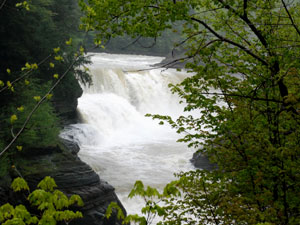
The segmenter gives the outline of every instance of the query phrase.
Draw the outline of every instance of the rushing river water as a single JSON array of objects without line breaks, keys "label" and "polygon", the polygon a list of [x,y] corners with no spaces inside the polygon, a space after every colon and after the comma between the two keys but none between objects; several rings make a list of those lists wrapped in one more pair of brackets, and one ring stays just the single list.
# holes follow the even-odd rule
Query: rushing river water
[{"label": "rushing river water", "polygon": [[129,55],[96,54],[91,58],[93,63],[89,68],[93,79],[93,85],[89,87],[83,87],[84,95],[79,99],[78,110],[82,119],[82,123],[68,126],[62,134],[63,137],[77,141],[81,149],[79,153],[80,158],[87,163],[99,174],[100,178],[106,180],[116,188],[116,192],[128,213],[138,213],[143,203],[138,199],[129,200],[127,197],[136,180],[142,180],[144,184],[160,188],[173,179],[174,172],[190,170],[192,166],[189,161],[192,156],[192,151],[184,144],[175,142],[179,137],[174,130],[167,126],[160,126],[157,121],[143,116],[147,113],[171,115],[175,117],[182,114],[183,106],[179,104],[179,98],[171,93],[168,87],[169,83],[178,83],[188,76],[185,72],[177,72],[176,70],[150,69],[150,65],[160,62],[163,58],[157,57]]}]

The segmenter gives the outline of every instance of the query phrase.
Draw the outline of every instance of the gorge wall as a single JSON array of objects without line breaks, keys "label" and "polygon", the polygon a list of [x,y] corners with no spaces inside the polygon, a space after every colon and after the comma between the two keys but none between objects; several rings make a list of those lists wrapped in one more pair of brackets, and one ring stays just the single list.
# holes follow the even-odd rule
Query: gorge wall
[{"label": "gorge wall", "polygon": [[[75,144],[69,141],[61,140],[59,144],[43,149],[31,149],[27,151],[19,153],[13,160],[14,167],[10,169],[8,174],[1,178],[0,183],[0,206],[8,202],[13,205],[22,204],[27,205],[26,200],[13,192],[10,186],[13,179],[19,176],[18,172],[23,176],[30,186],[30,190],[34,190],[38,183],[46,176],[50,176],[55,179],[58,189],[68,195],[79,194],[84,202],[84,206],[77,209],[83,213],[84,218],[72,221],[70,224],[77,225],[109,225],[122,224],[116,218],[114,214],[108,221],[104,216],[107,206],[113,201],[118,203],[125,213],[127,213],[116,195],[113,187],[101,178],[92,170],[90,166],[80,160],[77,155],[79,151],[79,147]],[[82,92],[80,86],[76,83],[76,92],[71,92],[65,89],[65,93],[55,99],[54,105],[64,125],[77,120],[76,116],[77,98],[81,96]]]}]

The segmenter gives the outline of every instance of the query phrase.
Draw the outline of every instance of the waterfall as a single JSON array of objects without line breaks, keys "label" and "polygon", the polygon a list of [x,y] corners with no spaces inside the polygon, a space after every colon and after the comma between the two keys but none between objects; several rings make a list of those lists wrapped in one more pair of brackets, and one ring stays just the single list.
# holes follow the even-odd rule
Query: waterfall
[{"label": "waterfall", "polygon": [[66,127],[61,136],[76,141],[80,147],[79,157],[86,162],[98,173],[100,177],[113,185],[121,201],[129,213],[139,213],[139,208],[144,204],[138,199],[129,200],[127,197],[136,180],[142,180],[144,184],[160,188],[173,179],[173,173],[193,168],[188,160],[192,157],[192,152],[182,143],[176,143],[179,135],[167,125],[161,127],[156,120],[143,116],[147,113],[169,115],[176,117],[183,114],[183,105],[179,104],[179,97],[171,93],[168,87],[169,82],[175,84],[183,80],[189,74],[171,69],[153,69],[150,65],[160,62],[163,58],[157,57],[130,55],[95,54],[91,57],[93,64],[89,67],[93,81],[93,85],[89,87],[83,86],[84,93],[78,101],[78,110],[82,119],[82,124],[74,124]]}]

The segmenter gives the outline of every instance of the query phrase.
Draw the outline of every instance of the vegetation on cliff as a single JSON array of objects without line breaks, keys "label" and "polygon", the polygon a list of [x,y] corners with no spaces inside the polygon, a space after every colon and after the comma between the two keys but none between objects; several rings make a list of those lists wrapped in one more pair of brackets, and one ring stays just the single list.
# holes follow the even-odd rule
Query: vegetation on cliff
[{"label": "vegetation on cliff", "polygon": [[[82,20],[86,30],[99,30],[96,41],[126,34],[134,38],[141,36],[156,38],[166,29],[173,29],[174,22],[179,21],[183,23],[183,35],[185,40],[180,43],[188,51],[182,60],[191,59],[185,68],[196,75],[186,79],[180,84],[170,88],[178,94],[187,105],[185,111],[199,111],[199,117],[183,116],[173,119],[168,116],[152,115],[156,119],[170,123],[178,133],[185,134],[180,141],[187,143],[209,157],[218,166],[214,171],[194,171],[178,174],[178,179],[167,186],[162,194],[150,188],[145,189],[138,181],[132,195],[138,194],[144,197],[147,203],[142,212],[148,215],[144,217],[134,216],[128,218],[147,225],[156,214],[162,216],[162,224],[300,224],[299,176],[300,144],[299,86],[300,78],[299,50],[300,34],[299,1],[279,0],[260,1],[236,0],[187,0],[183,1],[151,0],[138,1],[112,0],[90,0],[81,2],[81,6],[86,15]],[[157,197],[165,203],[159,206],[152,196]]]},{"label": "vegetation on cliff", "polygon": [[81,206],[83,205],[82,199],[77,195],[72,195],[69,199],[65,194],[58,190],[55,190],[57,186],[53,178],[49,177],[45,177],[37,186],[38,188],[31,192],[29,187],[26,181],[23,178],[19,177],[13,181],[11,186],[15,192],[19,192],[26,191],[28,192],[26,199],[30,204],[38,210],[37,215],[32,214],[25,206],[21,204],[14,207],[14,206],[8,203],[0,206],[0,222],[5,225],[18,225],[33,224],[48,225],[52,224],[55,225],[56,223],[61,221],[67,224],[73,219],[82,218],[82,213],[78,211],[75,212],[65,209],[72,205],[76,205]]},{"label": "vegetation on cliff", "polygon": [[[40,0],[32,1],[4,1],[0,4],[0,105],[1,109],[0,114],[0,175],[1,179],[0,184],[1,203],[6,202],[2,197],[2,193],[10,193],[5,189],[11,186],[16,191],[29,191],[29,187],[23,177],[23,171],[17,167],[27,161],[26,156],[38,155],[55,148],[58,143],[58,136],[60,128],[60,119],[58,115],[63,113],[57,103],[67,99],[76,101],[82,92],[78,83],[78,79],[85,83],[91,82],[86,70],[77,68],[87,62],[83,55],[84,49],[80,45],[83,35],[79,31],[80,11],[76,1],[68,0],[59,1],[55,0],[44,1]],[[52,178],[47,177],[37,185],[41,188],[29,193],[28,199],[31,206],[29,213],[24,205],[12,206],[18,203],[28,205],[23,197],[18,198],[10,196],[9,203],[0,206],[0,224],[56,224],[56,221],[69,221],[76,218],[83,217],[81,213],[65,209],[76,202],[81,206],[81,198],[75,194],[69,199],[61,192],[54,189],[56,185]],[[36,216],[29,215],[34,212]],[[13,181],[14,177],[20,177]],[[33,152],[38,150],[42,153]]]},{"label": "vegetation on cliff", "polygon": [[[1,87],[0,104],[1,110],[0,115],[1,119],[0,146],[2,150],[17,136],[19,131],[22,129],[22,135],[13,143],[6,157],[13,157],[13,154],[18,151],[25,151],[31,147],[40,148],[56,145],[59,129],[58,117],[57,116],[60,112],[53,107],[55,103],[66,98],[75,98],[73,93],[77,93],[75,99],[80,96],[81,91],[77,79],[86,82],[90,81],[88,75],[76,68],[87,61],[84,58],[76,53],[82,37],[78,27],[79,23],[80,11],[76,2],[68,0],[62,1],[39,1],[29,2],[10,1],[4,2],[0,12],[0,21],[1,25],[0,34],[0,46],[1,50],[0,55],[0,83]],[[32,116],[24,128],[23,126],[36,104],[40,104],[38,108],[32,115]],[[58,81],[61,83],[53,92],[49,91]],[[66,78],[60,82],[63,75]]]}]

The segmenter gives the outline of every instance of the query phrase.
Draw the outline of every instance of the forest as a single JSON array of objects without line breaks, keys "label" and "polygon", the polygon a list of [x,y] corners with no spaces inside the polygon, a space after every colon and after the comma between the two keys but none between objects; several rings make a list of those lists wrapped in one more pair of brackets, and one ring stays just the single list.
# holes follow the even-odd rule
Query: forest
[{"label": "forest", "polygon": [[[300,224],[300,188],[299,184],[300,124],[300,75],[299,46],[300,40],[300,2],[296,0],[185,0],[151,0],[137,1],[115,0],[61,1],[55,0],[9,1],[3,0],[0,4],[0,46],[0,102],[1,106],[0,117],[0,167],[1,187],[10,185],[18,197],[3,197],[0,191],[0,223],[5,224],[68,224],[86,215],[79,212],[85,199],[76,194],[64,193],[56,188],[55,181],[44,171],[45,179],[39,183],[35,192],[27,183],[26,175],[31,168],[26,161],[28,157],[44,150],[55,152],[61,144],[58,135],[64,123],[75,118],[77,98],[83,94],[78,82],[89,84],[93,83],[86,67],[90,61],[84,54],[98,46],[108,52],[121,53],[164,55],[178,51],[182,57],[165,64],[166,68],[178,63],[185,63],[185,70],[194,74],[179,84],[169,86],[172,92],[180,96],[181,102],[185,104],[185,111],[192,114],[173,118],[168,115],[146,114],[162,125],[168,124],[178,133],[184,135],[179,140],[208,158],[216,166],[211,170],[194,170],[178,173],[175,180],[166,185],[162,193],[152,187],[146,187],[138,180],[128,197],[141,196],[145,201],[145,205],[141,210],[143,215],[127,215],[118,200],[105,207],[106,220],[111,224],[129,223],[150,224],[155,215],[161,218],[160,224],[253,224],[257,225],[288,224]],[[25,193],[29,203],[23,203],[18,196]],[[74,103],[71,109],[66,108],[66,99]],[[144,50],[153,45],[158,44],[157,50]],[[121,52],[133,44],[137,44],[126,52]],[[45,166],[53,165],[46,160]],[[200,112],[197,117],[191,113]],[[136,50],[140,46],[142,50]]]}]

